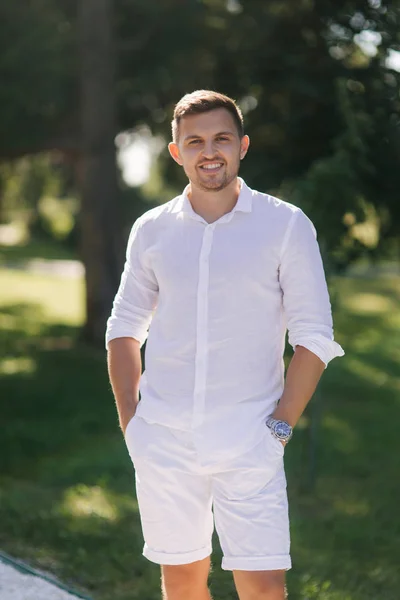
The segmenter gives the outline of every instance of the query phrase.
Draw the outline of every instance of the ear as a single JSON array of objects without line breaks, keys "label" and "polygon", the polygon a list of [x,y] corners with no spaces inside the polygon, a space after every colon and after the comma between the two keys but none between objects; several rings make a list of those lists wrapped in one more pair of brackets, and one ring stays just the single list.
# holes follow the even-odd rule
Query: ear
[{"label": "ear", "polygon": [[177,144],[174,142],[170,142],[168,145],[168,149],[172,158],[182,167],[183,163],[180,157],[179,149]]},{"label": "ear", "polygon": [[244,135],[241,140],[240,154],[240,158],[241,160],[246,156],[250,143],[250,139],[248,135]]}]

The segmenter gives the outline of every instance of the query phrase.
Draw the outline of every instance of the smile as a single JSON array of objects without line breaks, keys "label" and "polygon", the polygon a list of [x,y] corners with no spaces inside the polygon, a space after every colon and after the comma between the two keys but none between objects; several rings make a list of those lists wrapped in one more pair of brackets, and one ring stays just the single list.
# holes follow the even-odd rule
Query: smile
[{"label": "smile", "polygon": [[199,168],[209,171],[215,171],[222,167],[222,163],[208,163],[210,164],[203,165]]}]

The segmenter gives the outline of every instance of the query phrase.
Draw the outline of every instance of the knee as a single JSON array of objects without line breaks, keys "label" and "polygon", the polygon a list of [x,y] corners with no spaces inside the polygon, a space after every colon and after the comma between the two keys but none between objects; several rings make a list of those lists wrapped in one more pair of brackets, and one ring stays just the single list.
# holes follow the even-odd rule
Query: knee
[{"label": "knee", "polygon": [[264,598],[267,600],[285,600],[286,596],[285,589],[285,580],[283,575],[279,573],[269,573],[258,581],[255,582],[251,597],[255,600],[259,600],[260,598]]},{"label": "knee", "polygon": [[256,584],[256,588],[258,583],[261,589],[255,591],[260,592],[265,595],[255,596],[258,598],[264,597],[267,598],[271,597],[271,599],[284,600],[285,596],[285,576],[283,572],[279,571],[271,571],[266,573]]},{"label": "knee", "polygon": [[285,576],[284,571],[273,571],[245,572],[234,572],[237,590],[240,598],[246,600],[285,600],[286,596],[285,583]]},{"label": "knee", "polygon": [[207,588],[210,562],[209,558],[203,560],[184,565],[163,565],[161,569],[162,573],[162,588],[164,596],[166,600],[186,600],[191,597],[200,596]]}]

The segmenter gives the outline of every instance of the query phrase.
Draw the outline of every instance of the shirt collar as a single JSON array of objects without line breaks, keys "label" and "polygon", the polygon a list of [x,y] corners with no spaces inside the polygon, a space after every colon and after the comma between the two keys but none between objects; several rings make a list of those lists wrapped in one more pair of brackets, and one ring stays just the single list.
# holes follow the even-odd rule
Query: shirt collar
[{"label": "shirt collar", "polygon": [[[246,212],[251,212],[252,208],[252,191],[240,176],[238,178],[241,187],[237,202],[229,214],[231,214],[237,211]],[[189,183],[183,191],[181,195],[177,197],[171,212],[173,213],[177,213],[181,212],[186,213],[190,216],[197,218],[201,218],[193,209],[187,195],[189,188]]]}]

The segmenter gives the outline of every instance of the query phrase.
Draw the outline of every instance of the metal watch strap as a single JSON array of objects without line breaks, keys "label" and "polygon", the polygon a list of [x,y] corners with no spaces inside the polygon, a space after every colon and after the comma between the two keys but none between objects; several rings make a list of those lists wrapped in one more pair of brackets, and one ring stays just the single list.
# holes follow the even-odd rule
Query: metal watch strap
[{"label": "metal watch strap", "polygon": [[[293,428],[285,421],[280,419],[276,419],[271,416],[266,420],[266,425],[271,429],[271,433],[276,437],[276,439],[285,441],[286,443],[289,442],[293,434]],[[289,436],[285,439],[283,436],[282,438],[276,434],[274,429],[274,425],[279,422],[284,423],[289,427],[291,432]]]}]

